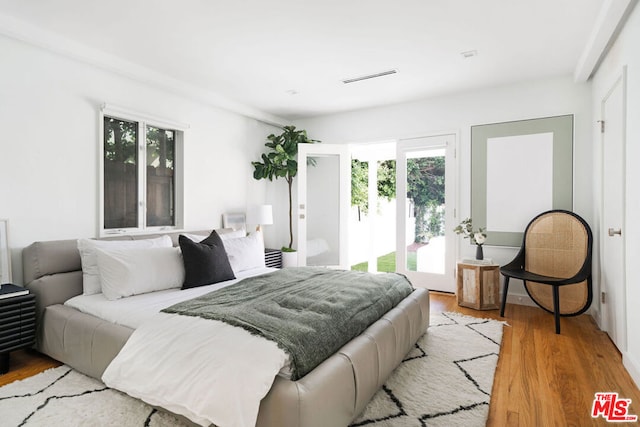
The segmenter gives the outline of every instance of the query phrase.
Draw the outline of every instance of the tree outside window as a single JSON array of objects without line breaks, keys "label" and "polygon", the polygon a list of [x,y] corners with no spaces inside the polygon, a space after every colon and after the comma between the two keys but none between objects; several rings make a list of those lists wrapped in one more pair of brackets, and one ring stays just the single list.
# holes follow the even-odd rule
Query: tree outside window
[{"label": "tree outside window", "polygon": [[[444,224],[445,164],[445,156],[435,156],[411,159],[407,159],[407,197],[411,202],[414,210],[416,243],[425,243],[429,238],[444,235]],[[356,206],[361,213],[368,213],[368,171],[369,163],[352,159],[352,206]],[[387,160],[377,163],[378,197],[391,200],[396,198],[396,160]]]},{"label": "tree outside window", "polygon": [[[176,192],[175,174],[176,152],[176,137],[177,131],[149,125],[141,122],[122,119],[105,115],[103,147],[104,163],[104,191],[103,204],[104,222],[103,226],[105,230],[142,229],[150,227],[176,226]],[[146,138],[140,138],[140,134],[144,134]]]}]

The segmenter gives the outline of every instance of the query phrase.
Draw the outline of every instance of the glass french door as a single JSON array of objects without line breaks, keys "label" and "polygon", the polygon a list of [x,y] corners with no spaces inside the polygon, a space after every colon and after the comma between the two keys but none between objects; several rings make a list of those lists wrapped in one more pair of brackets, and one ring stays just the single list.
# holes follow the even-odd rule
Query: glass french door
[{"label": "glass french door", "polygon": [[298,265],[319,266],[348,269],[348,227],[351,185],[350,180],[350,159],[348,146],[332,144],[300,144],[298,148],[297,201],[297,227]]},{"label": "glass french door", "polygon": [[455,135],[441,135],[399,140],[396,149],[397,177],[396,184],[397,202],[396,241],[396,270],[409,278],[415,286],[447,292],[455,292],[455,237],[453,231],[454,226],[455,188]]}]

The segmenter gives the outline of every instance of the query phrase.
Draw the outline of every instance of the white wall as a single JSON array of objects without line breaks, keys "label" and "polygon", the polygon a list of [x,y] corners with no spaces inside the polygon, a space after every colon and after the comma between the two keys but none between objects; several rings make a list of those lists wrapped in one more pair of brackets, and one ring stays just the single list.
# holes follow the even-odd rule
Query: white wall
[{"label": "white wall", "polygon": [[[221,226],[222,212],[244,211],[247,205],[264,202],[266,182],[253,180],[250,161],[258,159],[267,135],[278,130],[261,122],[203,104],[172,92],[166,91],[18,41],[0,36],[0,50],[2,58],[0,71],[0,218],[8,218],[14,282],[22,283],[21,249],[34,241],[95,236],[97,232],[99,140],[98,136],[99,106],[106,102],[151,115],[189,124],[191,128],[185,132],[185,229],[197,229]],[[269,244],[269,229],[265,238]]]},{"label": "white wall", "polygon": [[[637,44],[640,39],[640,7],[636,6],[630,16],[618,38],[600,65],[593,79],[593,116],[599,118],[601,109],[601,101],[617,77],[621,74],[623,66],[627,65],[626,164],[626,219],[623,231],[626,235],[626,277],[627,351],[623,353],[623,363],[634,379],[636,384],[640,385],[640,334],[637,327],[640,323],[640,311],[637,307],[640,297],[640,272],[635,264],[640,257],[640,224],[637,220],[640,216],[640,192],[637,187],[640,182],[640,169],[637,165],[640,161],[640,88],[640,51]],[[601,163],[599,142],[600,134],[594,131],[594,142],[595,164],[598,171]],[[594,205],[598,221],[601,216],[599,181],[600,177],[598,172],[595,190],[597,196]]]},{"label": "white wall", "polygon": [[[307,130],[310,136],[325,143],[357,143],[385,141],[402,137],[426,135],[441,131],[459,132],[459,165],[458,218],[470,216],[470,127],[474,125],[569,114],[574,114],[575,125],[574,144],[574,210],[591,223],[593,218],[592,193],[593,185],[592,174],[593,154],[591,98],[590,84],[574,84],[571,76],[491,88],[415,102],[300,120],[296,122],[298,126]],[[500,263],[510,261],[515,254],[515,248],[485,247],[485,255]],[[515,281],[509,292],[511,302],[524,302],[526,294],[521,284]],[[461,243],[459,257],[474,256],[474,247]]]}]

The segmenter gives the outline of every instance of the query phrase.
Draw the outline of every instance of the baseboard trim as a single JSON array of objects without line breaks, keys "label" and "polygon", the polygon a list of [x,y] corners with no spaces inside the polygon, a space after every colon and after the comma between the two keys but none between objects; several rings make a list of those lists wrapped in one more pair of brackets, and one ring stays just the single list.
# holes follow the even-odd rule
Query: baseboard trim
[{"label": "baseboard trim", "polygon": [[622,354],[623,358],[623,365],[626,369],[635,383],[636,387],[640,387],[640,363],[627,351]]}]

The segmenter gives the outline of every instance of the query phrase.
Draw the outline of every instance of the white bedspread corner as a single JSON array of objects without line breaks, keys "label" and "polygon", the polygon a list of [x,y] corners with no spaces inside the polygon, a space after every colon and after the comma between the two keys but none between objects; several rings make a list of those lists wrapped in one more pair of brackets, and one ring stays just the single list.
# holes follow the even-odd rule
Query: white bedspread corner
[{"label": "white bedspread corner", "polygon": [[288,355],[273,342],[251,334],[243,329],[231,326],[222,322],[161,312],[135,330],[121,351],[104,372],[102,379],[107,386],[117,389],[152,405],[156,405],[186,417],[198,424],[206,426],[212,423],[220,427],[255,427],[260,402],[270,389],[277,374],[288,363]]}]

